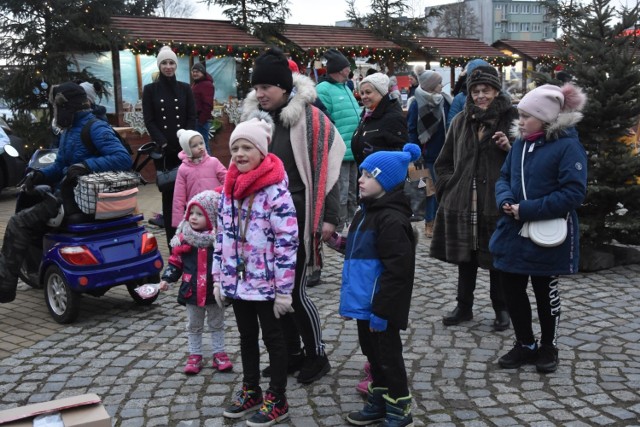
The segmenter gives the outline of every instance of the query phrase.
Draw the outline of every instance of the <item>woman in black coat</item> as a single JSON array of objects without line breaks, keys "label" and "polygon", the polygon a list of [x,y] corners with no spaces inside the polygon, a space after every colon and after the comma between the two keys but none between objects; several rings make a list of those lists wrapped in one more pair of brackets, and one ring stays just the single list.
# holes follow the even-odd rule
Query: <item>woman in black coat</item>
[{"label": "woman in black coat", "polygon": [[360,84],[359,90],[362,102],[365,108],[361,116],[361,120],[351,140],[351,148],[356,162],[359,166],[369,154],[378,151],[401,151],[404,145],[408,140],[407,124],[400,104],[397,99],[390,99],[388,95],[389,78],[384,73],[375,73],[364,78]]},{"label": "woman in black coat", "polygon": [[[168,46],[163,46],[160,50],[157,57],[157,64],[160,72],[158,78],[153,82],[144,86],[143,93],[143,114],[145,125],[151,137],[159,146],[164,148],[164,159],[156,160],[155,164],[156,170],[170,170],[178,167],[181,163],[177,155],[181,150],[177,135],[178,129],[189,129],[194,130],[196,126],[196,113],[194,97],[191,88],[188,83],[181,82],[176,80],[177,56]],[[172,220],[172,211],[173,189],[162,192],[162,207],[165,230],[168,245],[175,232],[175,228],[171,226]]]}]

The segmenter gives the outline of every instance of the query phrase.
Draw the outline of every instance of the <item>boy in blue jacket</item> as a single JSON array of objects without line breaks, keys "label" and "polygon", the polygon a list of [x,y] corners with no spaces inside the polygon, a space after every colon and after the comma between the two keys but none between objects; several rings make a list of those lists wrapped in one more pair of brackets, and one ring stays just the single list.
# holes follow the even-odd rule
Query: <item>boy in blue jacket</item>
[{"label": "boy in blue jacket", "polygon": [[382,425],[398,427],[413,425],[411,410],[411,397],[408,387],[400,331],[407,328],[409,311],[414,278],[416,238],[410,220],[412,213],[409,201],[403,190],[409,162],[417,160],[422,152],[417,144],[406,144],[401,152],[380,151],[368,156],[360,166],[361,176],[359,180],[360,206],[350,227],[346,243],[346,250],[339,312],[344,318],[357,320],[359,343],[371,366],[372,382],[368,386],[367,402],[362,410],[350,413],[347,417],[348,422],[355,425],[367,425],[385,420]]}]

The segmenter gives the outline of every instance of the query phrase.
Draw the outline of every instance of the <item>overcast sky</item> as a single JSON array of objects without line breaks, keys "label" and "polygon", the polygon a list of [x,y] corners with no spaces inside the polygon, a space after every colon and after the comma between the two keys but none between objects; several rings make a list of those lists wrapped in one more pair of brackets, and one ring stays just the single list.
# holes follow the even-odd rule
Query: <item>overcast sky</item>
[{"label": "overcast sky", "polygon": [[[334,25],[336,21],[346,20],[346,16],[347,4],[346,0],[290,0],[289,3],[291,13],[286,23],[297,24]],[[213,6],[208,9],[203,4],[198,4],[200,12],[197,17],[204,19],[226,19],[222,13],[222,9],[217,6]],[[450,3],[456,0],[408,0],[408,4],[416,11],[412,15],[420,15],[419,11],[430,5]],[[356,0],[356,8],[359,14],[366,14],[371,0]]]}]

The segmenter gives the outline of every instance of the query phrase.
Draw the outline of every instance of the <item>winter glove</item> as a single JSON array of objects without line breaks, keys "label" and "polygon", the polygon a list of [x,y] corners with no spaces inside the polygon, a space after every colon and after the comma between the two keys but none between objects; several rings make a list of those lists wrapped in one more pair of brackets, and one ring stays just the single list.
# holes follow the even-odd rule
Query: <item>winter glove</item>
[{"label": "winter glove", "polygon": [[221,290],[220,285],[218,282],[214,283],[214,289],[213,291],[215,300],[218,306],[222,309],[224,309],[224,303],[225,299],[224,295]]},{"label": "winter glove", "polygon": [[83,163],[77,163],[72,165],[67,169],[66,176],[67,180],[73,182],[77,181],[77,178],[80,176],[89,174],[92,171]]},{"label": "winter glove", "polygon": [[273,309],[276,319],[278,319],[285,314],[294,312],[292,305],[292,299],[291,295],[280,294],[276,294]]},{"label": "winter glove", "polygon": [[37,170],[33,170],[26,175],[23,182],[23,188],[27,193],[31,193],[36,185],[42,184],[45,180],[45,176],[41,171]]},{"label": "winter glove", "polygon": [[388,321],[379,317],[372,313],[370,316],[370,330],[373,332],[382,332],[386,330]]}]

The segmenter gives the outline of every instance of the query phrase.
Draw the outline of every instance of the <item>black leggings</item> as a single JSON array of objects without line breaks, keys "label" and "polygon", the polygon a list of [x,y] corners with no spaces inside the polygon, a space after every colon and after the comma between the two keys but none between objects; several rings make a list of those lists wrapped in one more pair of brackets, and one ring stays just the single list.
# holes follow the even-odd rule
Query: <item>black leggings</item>
[{"label": "black leggings", "polygon": [[527,291],[528,280],[531,276],[532,287],[534,292],[541,331],[540,344],[545,345],[551,345],[556,346],[559,320],[561,311],[561,303],[557,276],[533,276],[504,272],[500,272],[501,280],[506,298],[507,306],[515,332],[517,341],[523,344],[532,344],[535,340],[532,325],[532,310]]},{"label": "black leggings", "polygon": [[[476,286],[478,267],[477,256],[477,252],[473,252],[471,262],[462,263],[458,265],[458,277],[457,300],[458,306],[464,310],[472,310],[474,302],[474,293]],[[489,269],[490,283],[490,297],[493,308],[495,312],[506,310],[505,298],[498,270]]]},{"label": "black leggings", "polygon": [[233,307],[240,336],[240,345],[243,370],[243,383],[251,387],[259,386],[260,382],[260,375],[259,364],[260,360],[259,339],[259,333],[262,328],[262,337],[268,352],[271,371],[269,387],[274,393],[285,394],[287,382],[287,351],[284,337],[280,322],[274,317],[272,301],[253,301],[233,300]]}]

